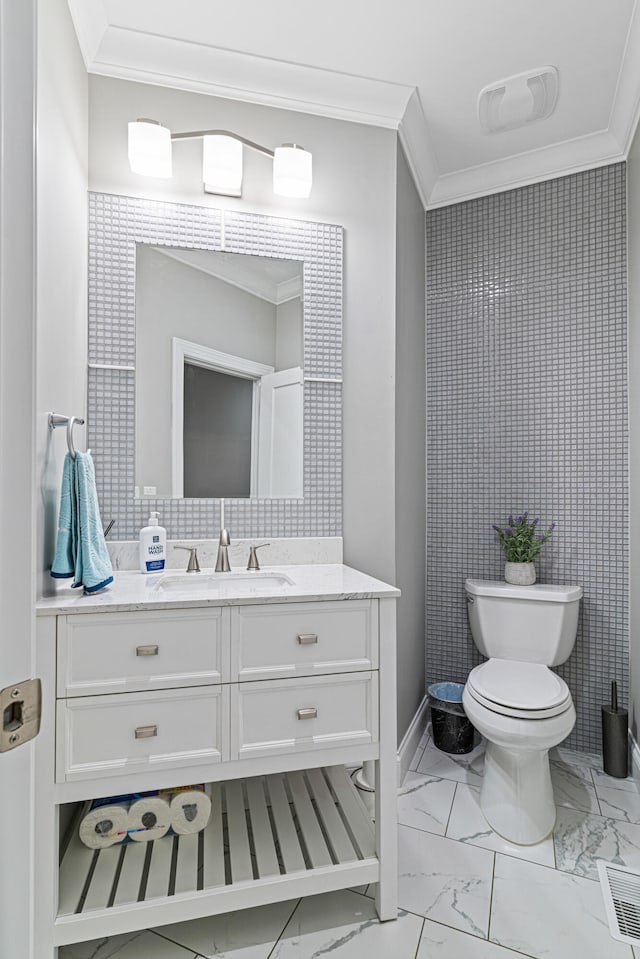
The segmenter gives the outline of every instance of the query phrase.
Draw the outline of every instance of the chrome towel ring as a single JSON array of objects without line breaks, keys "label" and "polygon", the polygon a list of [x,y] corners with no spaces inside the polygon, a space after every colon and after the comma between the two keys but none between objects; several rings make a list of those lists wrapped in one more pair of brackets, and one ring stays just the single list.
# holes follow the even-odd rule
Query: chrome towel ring
[{"label": "chrome towel ring", "polygon": [[75,424],[84,425],[85,419],[73,416],[69,417],[51,412],[48,415],[48,421],[50,429],[54,429],[61,426],[66,426],[67,444],[69,452],[75,460],[76,452],[73,441],[73,429]]}]

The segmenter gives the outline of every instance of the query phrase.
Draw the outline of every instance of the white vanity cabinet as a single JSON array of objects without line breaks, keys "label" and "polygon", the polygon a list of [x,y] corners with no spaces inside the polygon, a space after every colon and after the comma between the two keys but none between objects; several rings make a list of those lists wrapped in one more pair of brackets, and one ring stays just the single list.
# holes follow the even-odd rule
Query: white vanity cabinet
[{"label": "white vanity cabinet", "polygon": [[[377,906],[382,920],[396,916],[395,590],[350,570],[369,586],[359,594],[327,588],[325,595],[250,598],[193,601],[118,603],[41,603],[38,622],[38,656],[43,685],[43,723],[35,744],[38,791],[35,834],[38,875],[36,933],[38,957],[53,958],[61,945],[366,883],[378,883]],[[120,844],[94,852],[79,842],[77,824],[87,801],[95,798],[191,784],[204,783],[213,803],[210,824],[199,834]],[[376,769],[375,826],[351,780],[348,768],[373,759]]]}]

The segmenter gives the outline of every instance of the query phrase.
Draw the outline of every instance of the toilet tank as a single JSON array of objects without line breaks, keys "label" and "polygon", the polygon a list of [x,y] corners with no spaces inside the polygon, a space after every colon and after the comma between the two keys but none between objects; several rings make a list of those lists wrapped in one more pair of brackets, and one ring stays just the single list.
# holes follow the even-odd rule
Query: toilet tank
[{"label": "toilet tank", "polygon": [[480,652],[487,657],[508,659],[553,666],[563,663],[571,654],[575,640],[582,587],[576,586],[536,584],[532,586],[516,586],[501,582],[467,579],[465,585],[469,621],[474,641]]}]

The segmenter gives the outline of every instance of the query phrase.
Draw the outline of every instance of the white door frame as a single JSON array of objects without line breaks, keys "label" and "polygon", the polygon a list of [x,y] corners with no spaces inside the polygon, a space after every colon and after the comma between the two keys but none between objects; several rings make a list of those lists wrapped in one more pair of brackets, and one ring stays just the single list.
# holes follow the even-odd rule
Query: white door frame
[{"label": "white door frame", "polygon": [[[0,0],[0,185],[0,447],[2,454],[0,477],[0,689],[34,676],[35,662],[35,330],[35,129],[37,1],[33,0]],[[3,866],[0,870],[0,956],[16,955],[16,950],[27,959],[34,959],[34,800],[33,743],[0,754],[0,846]]]},{"label": "white door frame", "polygon": [[184,368],[185,362],[239,377],[253,380],[251,469],[250,490],[252,496],[256,495],[257,483],[258,444],[260,399],[260,381],[263,376],[274,372],[274,367],[230,354],[179,338],[172,337],[172,406],[171,453],[172,497],[182,498],[184,489],[183,481],[184,471]]}]

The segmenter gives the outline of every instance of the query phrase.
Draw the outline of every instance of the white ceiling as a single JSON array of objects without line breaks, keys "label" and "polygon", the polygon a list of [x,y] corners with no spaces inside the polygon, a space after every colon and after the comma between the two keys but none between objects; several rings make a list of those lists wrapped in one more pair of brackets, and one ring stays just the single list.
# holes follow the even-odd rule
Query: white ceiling
[{"label": "white ceiling", "polygon": [[[636,125],[640,101],[640,0],[357,0],[230,0],[68,0],[89,72],[144,81],[327,116],[398,129],[426,207],[433,207],[626,158]],[[477,97],[482,88],[512,75],[550,65],[560,72],[557,108],[549,118],[502,134],[484,135],[477,118]]]}]

